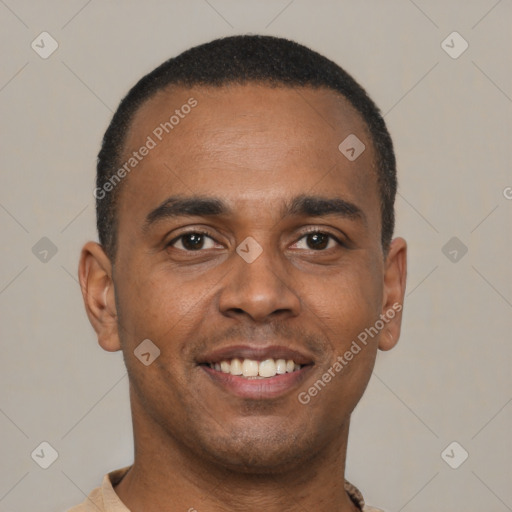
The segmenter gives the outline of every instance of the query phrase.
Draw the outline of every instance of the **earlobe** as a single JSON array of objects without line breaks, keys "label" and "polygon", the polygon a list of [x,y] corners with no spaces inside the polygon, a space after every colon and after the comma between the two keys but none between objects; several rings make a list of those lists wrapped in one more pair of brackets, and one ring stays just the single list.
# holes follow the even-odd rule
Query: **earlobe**
[{"label": "earlobe", "polygon": [[115,302],[114,285],[112,278],[112,264],[101,246],[94,242],[88,242],[82,249],[79,266],[79,279],[85,307],[89,320],[97,334],[100,346],[107,351],[116,351],[121,349],[118,331],[116,306]]},{"label": "earlobe", "polygon": [[403,304],[405,294],[407,271],[407,246],[406,241],[402,238],[395,238],[391,243],[386,259],[384,280],[383,297],[383,309],[382,314],[384,317],[385,325],[379,339],[379,349],[384,351],[389,350],[395,346],[398,341],[400,336],[402,316]]}]

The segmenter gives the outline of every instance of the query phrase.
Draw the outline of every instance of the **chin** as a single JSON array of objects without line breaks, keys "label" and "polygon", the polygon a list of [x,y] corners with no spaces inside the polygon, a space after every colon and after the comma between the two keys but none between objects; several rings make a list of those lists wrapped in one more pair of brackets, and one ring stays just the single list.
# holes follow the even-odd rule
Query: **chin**
[{"label": "chin", "polygon": [[318,447],[304,441],[304,439],[299,440],[297,435],[283,432],[245,430],[232,433],[229,437],[224,436],[218,437],[209,437],[207,442],[203,444],[201,452],[203,458],[208,457],[212,463],[218,466],[223,466],[225,470],[246,474],[260,475],[276,474],[286,472],[304,463],[304,461],[313,457],[314,453],[318,451]]}]

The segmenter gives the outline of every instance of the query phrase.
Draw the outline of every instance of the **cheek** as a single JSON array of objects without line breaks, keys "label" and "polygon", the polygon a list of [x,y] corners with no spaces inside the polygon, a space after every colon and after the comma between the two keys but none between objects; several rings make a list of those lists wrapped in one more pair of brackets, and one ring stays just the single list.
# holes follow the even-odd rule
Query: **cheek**
[{"label": "cheek", "polygon": [[134,337],[144,336],[159,339],[173,330],[179,328],[179,324],[198,307],[201,296],[204,291],[202,287],[196,285],[184,286],[172,272],[161,269],[153,271],[139,267],[130,267],[134,269],[124,274],[128,277],[120,278],[121,285],[116,287],[119,293],[120,307],[120,317],[129,337],[133,333]]},{"label": "cheek", "polygon": [[[184,399],[180,390],[187,388],[188,379],[187,375],[191,368],[188,363],[189,358],[184,357],[182,353],[187,346],[187,341],[193,332],[202,291],[195,286],[185,287],[174,278],[171,272],[160,269],[151,271],[143,267],[132,266],[131,271],[124,273],[120,280],[121,284],[118,288],[120,334],[125,363],[129,372],[132,388],[139,400],[155,411],[162,405],[158,398],[165,394],[173,409],[183,406]],[[158,356],[147,366],[136,357],[139,344],[148,338],[159,350]],[[175,364],[182,359],[187,364]]]},{"label": "cheek", "polygon": [[374,323],[380,313],[382,305],[382,284],[378,269],[364,261],[364,255],[359,262],[331,274],[327,277],[319,279],[302,278],[304,282],[303,294],[302,299],[306,302],[308,309],[312,310],[319,321],[319,326],[325,325],[329,338],[336,340],[336,349],[341,350],[348,341],[348,345],[363,330]]}]

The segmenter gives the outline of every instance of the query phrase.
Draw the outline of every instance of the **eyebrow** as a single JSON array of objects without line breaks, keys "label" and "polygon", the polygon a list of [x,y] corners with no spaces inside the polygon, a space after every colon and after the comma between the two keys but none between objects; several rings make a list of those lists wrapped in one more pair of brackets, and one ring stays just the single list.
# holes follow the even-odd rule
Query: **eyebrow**
[{"label": "eyebrow", "polygon": [[[233,214],[232,210],[222,199],[213,197],[194,196],[190,197],[172,196],[167,199],[147,215],[143,227],[144,231],[148,230],[152,225],[161,220],[171,218],[187,216],[212,217]],[[281,218],[293,216],[321,217],[331,215],[366,223],[366,218],[362,210],[356,205],[339,197],[329,198],[307,195],[300,195],[285,203],[281,210]]]},{"label": "eyebrow", "polygon": [[156,208],[149,213],[146,217],[143,228],[145,230],[149,229],[154,223],[163,219],[185,216],[200,216],[205,217],[225,215],[231,213],[231,209],[227,206],[225,202],[218,198],[196,196],[188,197],[172,196],[167,199]]},{"label": "eyebrow", "polygon": [[353,220],[357,220],[366,223],[366,217],[362,209],[353,203],[338,197],[332,198],[327,198],[319,196],[300,195],[296,197],[289,203],[285,205],[282,211],[282,217],[294,216],[300,216],[319,217],[333,215],[343,218],[347,218]]}]

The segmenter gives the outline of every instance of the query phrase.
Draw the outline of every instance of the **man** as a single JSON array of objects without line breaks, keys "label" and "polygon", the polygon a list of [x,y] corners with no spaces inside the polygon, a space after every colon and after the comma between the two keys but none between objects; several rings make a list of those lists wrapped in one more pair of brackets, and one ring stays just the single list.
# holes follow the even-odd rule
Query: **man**
[{"label": "man", "polygon": [[396,184],[395,160],[391,140],[379,111],[360,86],[337,65],[305,47],[284,39],[262,36],[238,36],[217,40],[190,50],[166,62],[138,82],[121,103],[105,135],[98,161],[96,194],[99,243],[88,242],[82,250],[79,275],[87,313],[102,347],[108,351],[122,350],[129,376],[136,459],[131,467],[112,472],[75,512],[274,511],[369,511],[359,491],[343,479],[350,417],[370,378],[378,349],[390,350],[399,338],[406,274],[406,241],[392,238]]}]

